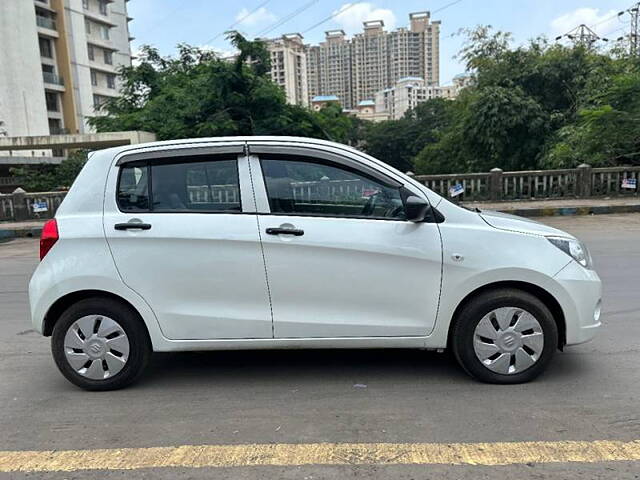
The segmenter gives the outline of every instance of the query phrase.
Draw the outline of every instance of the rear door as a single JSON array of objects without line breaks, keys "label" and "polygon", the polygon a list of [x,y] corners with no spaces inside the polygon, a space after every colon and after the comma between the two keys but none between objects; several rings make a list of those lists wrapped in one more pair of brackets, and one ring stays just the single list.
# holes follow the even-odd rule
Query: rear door
[{"label": "rear door", "polygon": [[121,157],[110,172],[105,203],[104,228],[116,265],[124,283],[143,297],[154,310],[164,335],[171,339],[272,338],[272,321],[252,190],[250,184],[247,158],[243,153],[243,144],[220,147],[149,152]]},{"label": "rear door", "polygon": [[438,227],[433,223],[413,223],[405,220],[403,197],[412,193],[395,180],[338,155],[312,149],[249,145],[252,154],[250,162],[255,191],[273,311],[275,338],[425,336],[432,330],[436,316],[440,291],[441,271],[441,245]]}]

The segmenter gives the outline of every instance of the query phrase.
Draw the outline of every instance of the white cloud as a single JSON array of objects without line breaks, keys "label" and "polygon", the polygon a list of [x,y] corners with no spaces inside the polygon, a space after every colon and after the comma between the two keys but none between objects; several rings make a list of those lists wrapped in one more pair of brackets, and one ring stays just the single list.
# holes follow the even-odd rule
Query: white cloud
[{"label": "white cloud", "polygon": [[200,45],[199,48],[206,51],[211,51],[215,53],[218,57],[223,59],[232,57],[236,56],[239,52],[237,49],[230,47],[216,47],[209,45]]},{"label": "white cloud", "polygon": [[588,8],[580,8],[556,18],[551,22],[552,32],[554,36],[564,34],[574,29],[579,25],[584,24],[590,27],[600,35],[606,35],[620,25],[617,15],[617,11],[611,10],[600,13],[600,9],[596,8]]},{"label": "white cloud", "polygon": [[268,10],[264,7],[259,8],[254,12],[250,14],[250,11],[246,8],[243,7],[238,13],[235,18],[239,25],[246,27],[250,27],[258,25],[262,25],[273,22],[277,20],[277,16]]},{"label": "white cloud", "polygon": [[362,22],[372,20],[383,20],[387,30],[394,29],[396,22],[396,18],[392,10],[388,9],[378,8],[373,4],[368,2],[359,2],[355,4],[345,3],[338,9],[332,13],[337,14],[334,19],[347,33],[362,32]]}]

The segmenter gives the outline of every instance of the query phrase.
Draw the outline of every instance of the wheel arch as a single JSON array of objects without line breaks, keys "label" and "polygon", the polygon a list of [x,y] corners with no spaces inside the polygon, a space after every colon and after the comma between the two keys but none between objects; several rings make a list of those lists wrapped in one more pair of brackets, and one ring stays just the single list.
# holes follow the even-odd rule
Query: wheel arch
[{"label": "wheel arch", "polygon": [[558,347],[561,351],[566,343],[566,321],[563,309],[558,301],[553,295],[543,288],[534,284],[522,281],[498,281],[481,286],[472,291],[463,298],[454,311],[449,327],[447,339],[449,345],[452,337],[451,333],[457,318],[464,307],[474,298],[478,295],[488,291],[506,288],[517,289],[528,293],[534,296],[544,303],[551,313],[558,329]]},{"label": "wheel arch", "polygon": [[116,301],[125,305],[135,312],[139,320],[144,326],[148,337],[150,337],[150,333],[146,324],[141,314],[133,304],[124,298],[108,291],[92,289],[88,289],[71,292],[59,298],[50,306],[45,315],[43,323],[43,335],[48,337],[52,335],[53,329],[60,316],[72,305],[81,300],[89,298],[104,298]]}]

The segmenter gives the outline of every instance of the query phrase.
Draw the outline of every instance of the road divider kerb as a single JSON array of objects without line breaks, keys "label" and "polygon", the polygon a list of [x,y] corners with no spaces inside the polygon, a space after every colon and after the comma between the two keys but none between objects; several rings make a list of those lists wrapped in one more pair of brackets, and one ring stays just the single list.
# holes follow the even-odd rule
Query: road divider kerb
[{"label": "road divider kerb", "polygon": [[485,443],[335,443],[214,445],[190,445],[166,447],[49,451],[0,451],[0,472],[67,472],[93,470],[129,470],[159,468],[193,468],[327,465],[476,465],[491,466],[521,464],[569,463],[573,462],[588,463],[627,461],[640,461],[640,440],[630,441],[601,440],[595,441],[509,442]]}]

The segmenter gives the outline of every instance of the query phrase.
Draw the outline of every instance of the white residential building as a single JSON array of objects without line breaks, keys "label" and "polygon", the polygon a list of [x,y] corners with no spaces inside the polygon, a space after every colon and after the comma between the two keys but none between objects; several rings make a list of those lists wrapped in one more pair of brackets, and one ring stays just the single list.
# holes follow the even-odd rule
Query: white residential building
[{"label": "white residential building", "polygon": [[307,46],[307,69],[310,98],[329,95],[335,95],[344,107],[348,108],[353,105],[352,50],[352,45],[343,30],[333,30],[325,32],[325,41],[315,46]]},{"label": "white residential building", "polygon": [[457,85],[441,86],[437,86],[427,85],[424,79],[417,77],[406,77],[398,81],[393,87],[384,89],[376,93],[375,98],[375,109],[376,113],[381,114],[386,113],[389,119],[399,119],[403,117],[407,111],[414,108],[421,103],[434,98],[443,98],[452,99],[456,97],[460,89]]},{"label": "white residential building", "polygon": [[271,74],[272,80],[283,88],[288,102],[294,104],[308,106],[309,102],[307,68],[307,63],[304,43],[302,35],[298,33],[286,34],[279,38],[275,39],[265,40],[271,56]]},{"label": "white residential building", "polygon": [[95,106],[118,94],[117,68],[131,64],[130,42],[126,0],[0,0],[0,119],[3,123],[0,128],[8,136],[43,135],[65,132],[86,133],[91,131],[86,119],[96,115]]},{"label": "white residential building", "polygon": [[382,20],[365,21],[363,32],[357,34],[351,39],[347,39],[343,31],[339,30],[328,31],[324,42],[317,46],[307,47],[307,68],[310,97],[322,95],[336,95],[346,109],[355,109],[360,101],[371,99],[380,90],[391,87],[401,78],[412,76],[426,79],[427,85],[438,85],[440,73],[439,68],[439,53],[440,21],[431,21],[429,12],[418,12],[410,14],[410,28],[400,28],[390,32],[386,31]]}]

